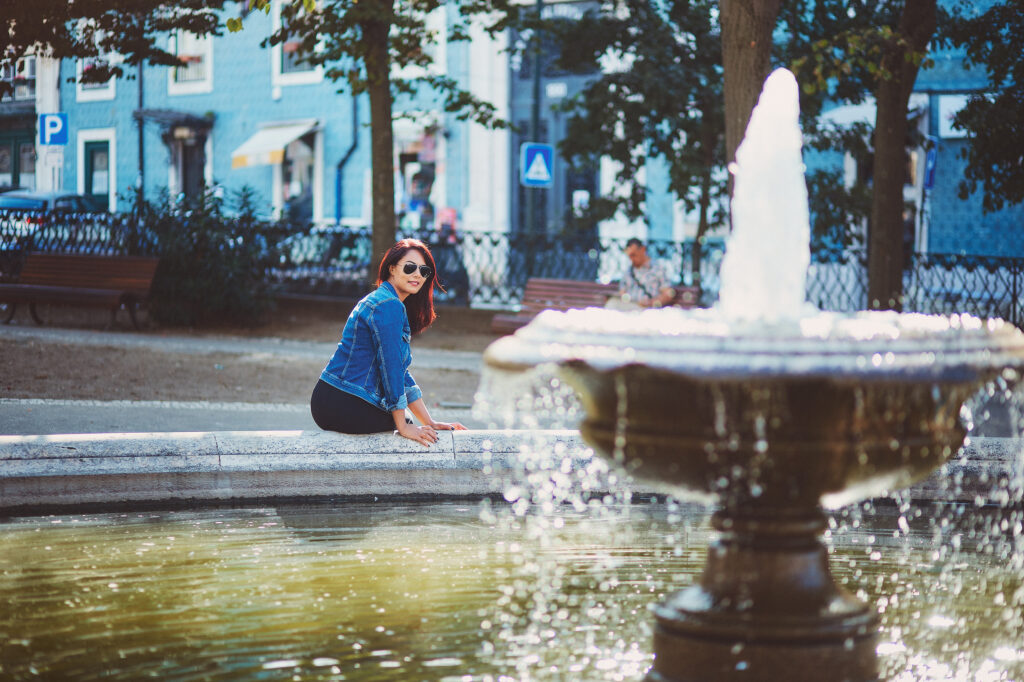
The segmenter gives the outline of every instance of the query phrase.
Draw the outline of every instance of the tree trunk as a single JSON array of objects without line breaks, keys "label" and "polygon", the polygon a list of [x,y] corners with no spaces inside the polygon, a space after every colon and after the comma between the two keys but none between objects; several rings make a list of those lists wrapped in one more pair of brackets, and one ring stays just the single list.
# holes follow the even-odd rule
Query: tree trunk
[{"label": "tree trunk", "polygon": [[868,304],[871,309],[901,309],[903,293],[903,217],[904,203],[903,192],[906,170],[907,106],[919,67],[918,61],[906,57],[924,51],[936,27],[936,0],[906,0],[899,26],[900,44],[892,45],[883,59],[883,70],[892,76],[881,80],[876,95],[877,110],[874,138],[873,189],[868,252]]},{"label": "tree trunk", "polygon": [[[384,254],[396,242],[396,228],[392,118],[392,98],[390,82],[390,62],[388,37],[390,21],[369,21],[363,25],[363,39],[368,47],[365,59],[370,105],[371,131],[372,255],[372,268],[376,268]],[[391,17],[392,0],[367,0],[379,5],[378,17]],[[375,269],[370,276],[376,278]]]},{"label": "tree trunk", "polygon": [[781,0],[719,0],[724,75],[723,80],[725,107],[726,153],[727,164],[734,161],[735,153],[743,137],[752,110],[756,103],[765,80],[769,73],[772,39]]},{"label": "tree trunk", "polygon": [[708,214],[710,201],[710,194],[711,166],[702,179],[701,193],[699,211],[699,221],[691,256],[691,278],[693,286],[702,287],[701,264],[703,256],[702,241],[709,228]]}]

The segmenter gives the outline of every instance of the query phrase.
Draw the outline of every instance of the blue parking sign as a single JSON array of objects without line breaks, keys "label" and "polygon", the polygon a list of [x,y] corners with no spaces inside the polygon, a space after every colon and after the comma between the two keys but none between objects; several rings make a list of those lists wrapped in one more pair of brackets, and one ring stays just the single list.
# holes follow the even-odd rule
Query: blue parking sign
[{"label": "blue parking sign", "polygon": [[553,183],[553,145],[539,143],[527,142],[520,146],[520,181],[523,186],[530,187],[551,187]]},{"label": "blue parking sign", "polygon": [[68,142],[68,117],[66,113],[50,113],[46,114],[40,114],[38,118],[39,138],[40,145],[66,145]]}]

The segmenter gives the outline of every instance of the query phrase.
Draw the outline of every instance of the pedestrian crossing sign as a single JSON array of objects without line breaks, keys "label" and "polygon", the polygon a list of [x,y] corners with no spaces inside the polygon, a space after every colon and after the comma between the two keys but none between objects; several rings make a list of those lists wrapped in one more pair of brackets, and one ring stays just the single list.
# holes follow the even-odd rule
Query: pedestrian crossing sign
[{"label": "pedestrian crossing sign", "polygon": [[529,142],[521,144],[520,151],[520,181],[523,186],[544,188],[553,186],[553,158],[554,154],[552,145]]}]

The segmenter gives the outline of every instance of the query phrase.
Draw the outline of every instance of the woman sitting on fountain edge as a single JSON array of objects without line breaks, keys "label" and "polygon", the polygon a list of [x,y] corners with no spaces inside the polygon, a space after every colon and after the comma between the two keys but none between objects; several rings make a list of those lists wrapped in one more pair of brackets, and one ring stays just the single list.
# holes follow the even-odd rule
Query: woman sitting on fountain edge
[{"label": "woman sitting on fountain edge", "polygon": [[[439,422],[432,419],[422,398],[422,392],[408,370],[411,360],[410,337],[424,330],[434,321],[433,296],[436,269],[429,248],[419,240],[407,239],[398,242],[387,251],[380,263],[376,289],[358,302],[347,319],[339,346],[321,374],[311,396],[311,413],[316,424],[323,429],[352,434],[379,433],[394,429],[397,434],[428,446],[437,441],[437,430],[465,430],[463,424]],[[423,425],[417,427],[405,416],[407,407]]]}]

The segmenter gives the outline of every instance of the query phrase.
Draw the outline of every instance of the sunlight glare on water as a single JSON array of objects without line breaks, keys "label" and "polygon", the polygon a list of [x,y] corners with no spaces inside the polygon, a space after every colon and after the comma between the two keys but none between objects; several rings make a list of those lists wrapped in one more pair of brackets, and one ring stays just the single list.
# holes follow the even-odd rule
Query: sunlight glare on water
[{"label": "sunlight glare on water", "polygon": [[[396,680],[419,679],[479,682],[505,680],[639,680],[651,662],[651,604],[698,578],[710,535],[703,507],[634,499],[628,506],[609,501],[579,511],[568,503],[546,513],[532,506],[520,516],[503,504],[358,504],[36,517],[7,520],[0,529],[0,679],[138,679],[148,676],[171,680]],[[878,607],[884,621],[878,653],[885,680],[1024,680],[1020,614],[1023,598],[1019,518],[999,509],[885,504],[850,508],[833,516],[829,540],[835,577],[850,590]]]}]

